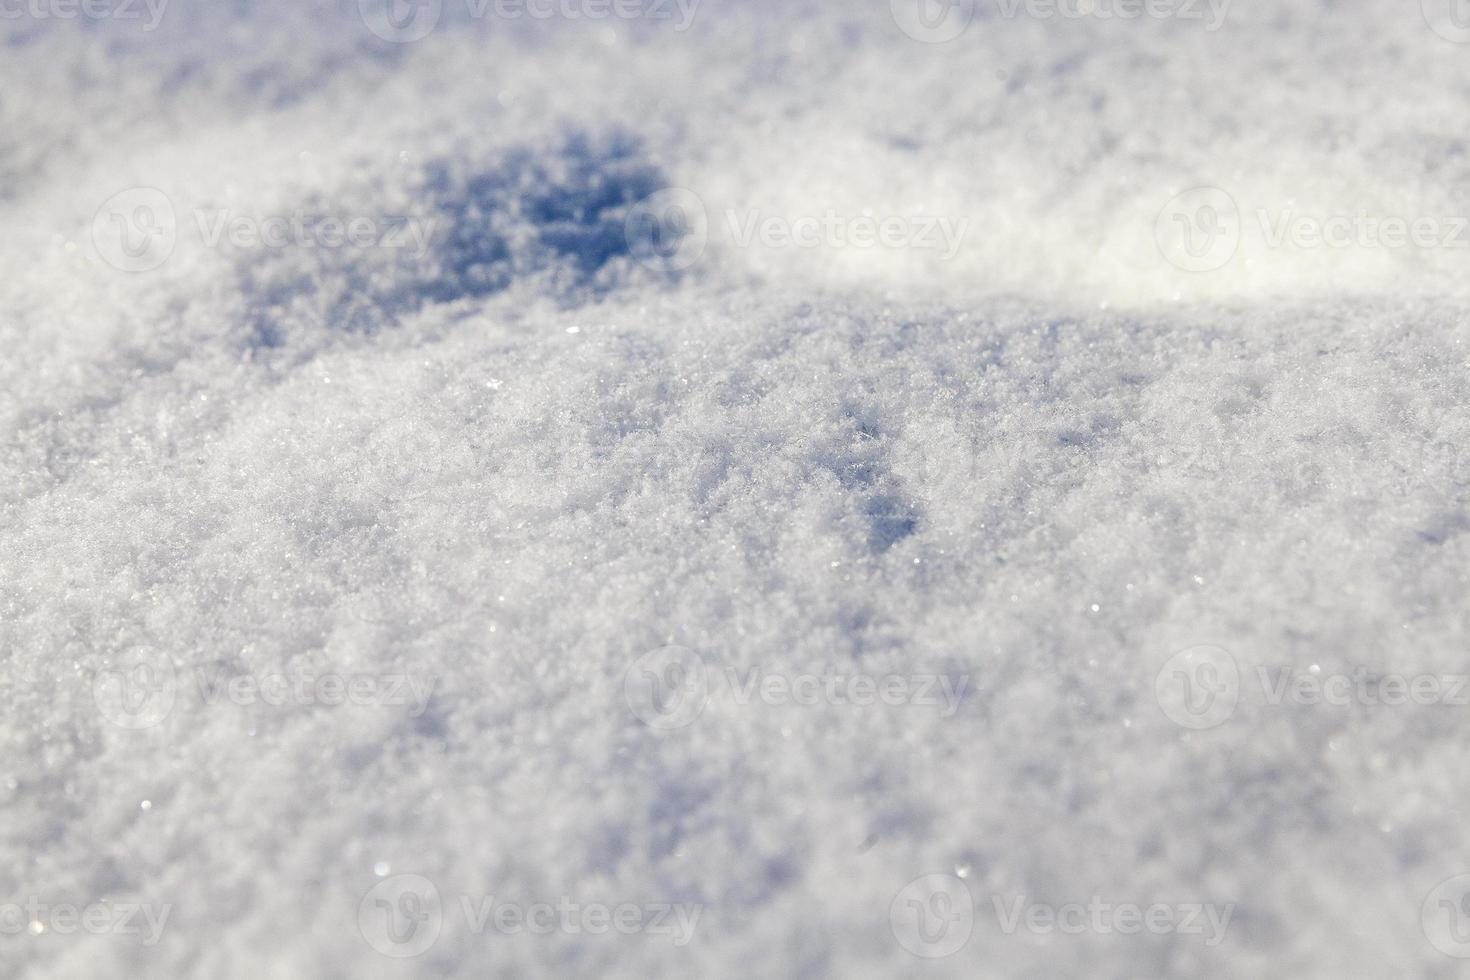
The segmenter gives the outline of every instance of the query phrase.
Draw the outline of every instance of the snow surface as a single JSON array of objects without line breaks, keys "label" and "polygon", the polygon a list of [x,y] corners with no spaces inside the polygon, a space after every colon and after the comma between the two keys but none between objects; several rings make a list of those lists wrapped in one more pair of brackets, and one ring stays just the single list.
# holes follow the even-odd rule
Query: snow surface
[{"label": "snow surface", "polygon": [[[1255,212],[1439,219],[1469,213],[1470,51],[1425,2],[1236,0],[1219,31],[1195,21],[1008,18],[986,0],[961,38],[924,44],[901,31],[902,3],[704,0],[685,31],[668,21],[476,19],[450,0],[435,31],[412,44],[377,39],[354,3],[172,3],[154,32],[126,20],[0,20],[0,578],[0,976],[59,978],[723,977],[1462,977],[1437,919],[1443,883],[1469,871],[1466,706],[1264,704],[1255,670],[1453,676],[1467,672],[1467,254],[1462,248],[1271,246]],[[762,703],[715,690],[697,717],[651,715],[638,670],[706,672],[943,678],[958,698],[947,706]],[[193,213],[413,216],[435,228],[425,251],[206,243]],[[927,217],[967,226],[958,251],[738,242],[726,212]],[[692,936],[474,931],[458,898],[699,907]],[[1087,903],[1232,906],[1227,935],[1004,930],[993,902]],[[426,703],[331,705],[206,697],[196,679],[222,674],[410,678],[433,687]],[[1155,240],[1171,199],[1198,186],[1224,189],[1243,215],[1239,249],[1222,269],[1179,269]],[[1222,724],[1192,729],[1159,689],[1171,656],[1209,643],[1229,653],[1245,694]],[[963,948],[930,959],[897,920],[928,874],[973,896]],[[435,940],[416,957],[383,956],[372,904],[407,875],[433,883]],[[161,934],[71,931],[4,912],[27,903],[169,906]],[[160,194],[178,215],[166,262],[129,273],[107,240],[111,199],[132,219]],[[708,245],[695,255],[637,236],[637,202],[665,189],[706,209]],[[150,666],[169,698],[129,715],[111,695]]]}]

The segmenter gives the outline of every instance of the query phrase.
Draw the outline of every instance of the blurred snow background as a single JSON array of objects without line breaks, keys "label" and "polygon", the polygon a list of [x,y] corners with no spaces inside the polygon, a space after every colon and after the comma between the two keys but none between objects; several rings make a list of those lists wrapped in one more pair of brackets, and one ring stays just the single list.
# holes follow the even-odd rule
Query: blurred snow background
[{"label": "blurred snow background", "polygon": [[[1459,977],[1455,878],[1468,871],[1465,706],[1264,704],[1256,671],[1458,677],[1467,667],[1467,292],[1470,51],[1450,4],[1235,0],[1216,30],[1202,17],[1006,16],[1000,0],[942,8],[882,2],[644,2],[640,18],[472,16],[465,0],[415,8],[396,37],[372,3],[170,2],[158,17],[58,16],[66,0],[24,0],[0,18],[0,688],[0,974],[22,977],[1030,976]],[[674,725],[638,693],[647,654],[675,645],[711,686],[727,673],[964,679],[954,712],[919,705],[777,704],[720,697]],[[475,930],[460,897],[503,902],[699,907],[693,937]],[[1088,903],[1233,906],[1227,935],[1005,929],[995,903]],[[297,214],[400,219],[431,232],[423,249],[271,247],[200,226]],[[431,683],[428,703],[329,704],[206,696],[198,678],[323,677]],[[953,249],[740,238],[737,225],[833,215],[962,229]],[[1173,654],[1204,644],[1227,650],[1232,716],[1189,728],[1156,684]],[[1424,245],[1273,243],[1267,224],[1363,214],[1426,224]],[[161,935],[71,929],[26,904],[169,907]],[[420,880],[440,897],[410,958],[372,924]],[[916,932],[902,922],[914,880],[934,874],[973,907]]]}]

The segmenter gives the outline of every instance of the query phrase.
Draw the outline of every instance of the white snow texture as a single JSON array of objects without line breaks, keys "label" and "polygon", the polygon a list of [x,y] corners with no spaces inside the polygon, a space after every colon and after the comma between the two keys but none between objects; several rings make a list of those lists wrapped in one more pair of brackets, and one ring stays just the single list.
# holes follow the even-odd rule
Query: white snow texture
[{"label": "white snow texture", "polygon": [[0,39],[0,977],[70,978],[1031,977],[1449,978],[1470,975],[1470,695],[1467,339],[1470,335],[1470,34],[1449,0],[953,0],[391,0],[3,0]]}]

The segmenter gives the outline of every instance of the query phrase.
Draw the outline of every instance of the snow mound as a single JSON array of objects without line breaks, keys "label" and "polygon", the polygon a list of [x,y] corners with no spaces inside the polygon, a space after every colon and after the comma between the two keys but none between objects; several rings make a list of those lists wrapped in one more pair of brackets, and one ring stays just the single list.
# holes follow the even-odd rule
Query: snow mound
[{"label": "snow mound", "polygon": [[1037,976],[1451,976],[1470,864],[1460,820],[1470,515],[1467,301],[1456,223],[1465,210],[1464,51],[1454,21],[1381,4],[1262,0],[1138,20],[1012,14],[1009,1],[945,7],[957,20],[916,19],[904,2],[644,3],[637,18],[476,16],[466,3],[381,6],[324,2],[166,6],[159,21],[24,16],[0,22],[0,346],[0,745],[11,764],[0,780],[0,975],[20,977]]}]

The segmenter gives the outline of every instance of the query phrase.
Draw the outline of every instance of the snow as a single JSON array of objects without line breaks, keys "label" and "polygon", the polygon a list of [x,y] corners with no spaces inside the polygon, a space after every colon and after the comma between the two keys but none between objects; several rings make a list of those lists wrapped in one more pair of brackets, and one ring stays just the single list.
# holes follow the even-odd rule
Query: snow
[{"label": "snow", "polygon": [[[138,18],[38,16],[67,6],[27,1],[0,23],[0,654],[0,975],[21,977],[1034,976],[1456,976],[1470,852],[1462,832],[1470,476],[1467,396],[1466,49],[1448,5],[1257,0],[1133,20],[1033,15],[1007,0],[958,5],[964,31],[936,44],[903,1],[620,4],[640,17],[517,17],[450,0],[424,37],[384,41],[380,8],[353,2],[136,5]],[[1389,677],[1421,682],[1419,699],[1394,698]],[[1423,241],[1385,245],[1393,218]],[[1154,905],[1158,926],[1123,930]]]}]

